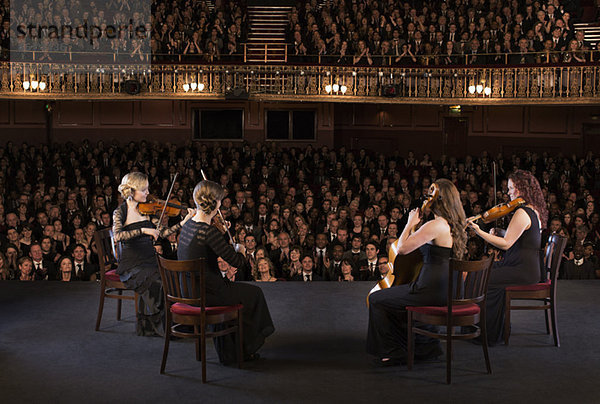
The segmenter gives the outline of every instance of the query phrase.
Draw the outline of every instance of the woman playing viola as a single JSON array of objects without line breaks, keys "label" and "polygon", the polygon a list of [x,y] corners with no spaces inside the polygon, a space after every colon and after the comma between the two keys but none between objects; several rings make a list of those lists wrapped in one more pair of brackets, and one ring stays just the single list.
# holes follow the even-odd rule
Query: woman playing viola
[{"label": "woman playing viola", "polygon": [[136,331],[137,335],[164,335],[164,321],[162,288],[153,245],[153,241],[161,237],[165,237],[179,230],[196,212],[192,209],[188,209],[188,214],[181,222],[169,228],[156,229],[159,219],[141,215],[138,209],[138,204],[146,202],[148,194],[148,180],[146,174],[138,172],[132,172],[124,176],[118,189],[125,201],[113,212],[113,230],[114,240],[121,243],[122,249],[119,259],[119,264],[116,272],[126,287],[138,293],[140,297],[138,307]]},{"label": "woman playing viola", "polygon": [[510,221],[503,238],[483,231],[476,223],[469,221],[468,225],[473,228],[478,235],[494,247],[504,251],[504,257],[493,266],[489,281],[486,310],[486,321],[488,341],[488,345],[495,345],[501,340],[503,333],[504,317],[505,287],[515,285],[527,285],[534,284],[540,281],[540,261],[541,231],[545,227],[548,215],[543,195],[538,181],[529,171],[517,170],[509,176],[508,185],[508,193],[511,200],[521,197],[525,200],[527,204],[517,209]]}]

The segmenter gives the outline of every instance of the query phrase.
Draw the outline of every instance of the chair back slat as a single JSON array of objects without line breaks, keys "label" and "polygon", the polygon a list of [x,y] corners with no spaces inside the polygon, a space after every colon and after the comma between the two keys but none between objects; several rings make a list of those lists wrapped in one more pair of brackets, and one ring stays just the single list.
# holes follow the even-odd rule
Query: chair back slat
[{"label": "chair back slat", "polygon": [[487,289],[487,284],[489,279],[489,275],[494,258],[490,257],[480,261],[465,261],[450,259],[449,271],[450,281],[448,295],[449,303],[458,305],[472,303],[478,303],[484,300]]},{"label": "chair back slat", "polygon": [[102,278],[105,273],[118,265],[118,256],[115,241],[114,243],[113,233],[111,228],[105,228],[107,229],[97,230],[94,234],[94,238],[98,253],[99,261],[99,267]]},{"label": "chair back slat", "polygon": [[205,258],[200,258],[193,260],[186,260],[180,261],[167,259],[157,255],[158,265],[166,295],[167,304],[178,303],[182,303],[201,307],[204,312],[206,299],[205,292]]},{"label": "chair back slat", "polygon": [[567,243],[567,238],[556,234],[551,234],[548,239],[548,247],[546,248],[545,261],[544,267],[546,272],[546,279],[550,279],[553,285],[556,282],[559,270],[562,260],[562,256]]}]

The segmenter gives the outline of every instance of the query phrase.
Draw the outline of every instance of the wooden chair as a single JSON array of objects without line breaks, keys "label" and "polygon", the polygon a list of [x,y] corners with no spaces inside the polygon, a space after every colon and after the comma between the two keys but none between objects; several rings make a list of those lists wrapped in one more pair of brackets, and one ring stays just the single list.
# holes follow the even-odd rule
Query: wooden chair
[{"label": "wooden chair", "polygon": [[116,245],[113,238],[112,229],[108,228],[106,229],[95,231],[94,237],[97,248],[99,259],[100,281],[101,286],[99,308],[96,322],[95,331],[99,330],[103,312],[105,298],[117,299],[117,321],[121,319],[122,300],[134,300],[136,313],[138,312],[138,293],[124,295],[123,291],[129,290],[120,280],[119,275],[117,275],[115,269],[118,263],[118,257]]},{"label": "wooden chair", "polygon": [[[506,288],[505,307],[504,342],[508,346],[511,330],[511,319],[510,321],[511,310],[545,310],[546,331],[548,335],[552,332],[555,346],[560,348],[560,344],[557,325],[556,308],[556,284],[563,253],[567,242],[567,238],[554,234],[549,237],[543,260],[543,274],[546,279],[545,281],[532,285],[527,285],[511,286]],[[543,305],[513,305],[513,300],[518,300],[541,301]]]},{"label": "wooden chair", "polygon": [[[170,337],[191,338],[196,338],[196,360],[202,361],[202,382],[206,384],[206,339],[235,333],[237,337],[237,349],[238,365],[241,369],[243,357],[242,314],[243,305],[239,304],[228,306],[206,306],[205,275],[205,260],[201,259],[182,261],[169,260],[157,255],[158,264],[162,280],[165,297],[165,306],[166,320],[165,341],[160,373],[164,373],[168,353]],[[221,324],[235,320],[235,324],[218,331],[210,332],[206,331],[207,325]],[[193,332],[186,332],[176,329],[180,325],[193,326]]]},{"label": "wooden chair", "polygon": [[[462,261],[451,259],[449,266],[448,302],[446,306],[421,306],[407,307],[408,321],[408,370],[412,369],[414,358],[414,337],[416,333],[439,339],[446,339],[446,383],[451,384],[452,340],[461,340],[472,339],[481,335],[484,356],[488,373],[492,373],[488,352],[485,317],[486,296],[490,271],[493,263],[493,257],[480,261]],[[426,324],[446,327],[444,332],[434,332],[413,327],[413,321],[418,321]],[[467,327],[471,327],[473,332],[457,332],[456,328],[463,330]]]}]

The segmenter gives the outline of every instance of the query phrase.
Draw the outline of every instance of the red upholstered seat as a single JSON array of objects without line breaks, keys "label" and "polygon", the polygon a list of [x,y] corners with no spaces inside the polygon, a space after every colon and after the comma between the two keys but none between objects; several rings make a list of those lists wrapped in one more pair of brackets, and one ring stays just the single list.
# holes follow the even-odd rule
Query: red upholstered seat
[{"label": "red upholstered seat", "polygon": [[117,275],[116,270],[110,270],[105,273],[105,278],[108,280],[112,281],[116,281],[120,282],[120,278],[118,274]]},{"label": "red upholstered seat", "polygon": [[[175,314],[182,315],[186,315],[197,316],[201,315],[201,308],[199,307],[180,303],[176,303],[171,306],[171,312]],[[224,306],[218,306],[206,307],[206,315],[216,315],[236,311],[243,308],[243,305],[237,304],[238,305]]]},{"label": "red upholstered seat", "polygon": [[[418,313],[431,315],[446,316],[448,311],[447,306],[418,306],[414,307],[407,307],[407,310]],[[452,305],[452,316],[467,316],[474,315],[480,312],[480,307],[476,304],[467,304],[463,305]]]},{"label": "red upholstered seat", "polygon": [[551,285],[551,281],[547,280],[546,282],[530,285],[521,285],[505,287],[507,291],[536,291],[540,290],[549,289]]}]

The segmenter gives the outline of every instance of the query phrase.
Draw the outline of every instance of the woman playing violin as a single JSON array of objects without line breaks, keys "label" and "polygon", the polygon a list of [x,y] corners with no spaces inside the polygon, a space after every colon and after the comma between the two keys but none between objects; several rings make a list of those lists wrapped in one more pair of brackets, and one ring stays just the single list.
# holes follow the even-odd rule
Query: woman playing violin
[{"label": "woman playing violin", "polygon": [[125,201],[113,212],[113,234],[115,242],[121,242],[122,249],[120,254],[117,272],[122,282],[129,288],[136,291],[140,297],[138,307],[136,331],[138,335],[164,335],[164,320],[162,288],[153,245],[153,241],[161,237],[165,237],[179,230],[196,212],[192,209],[188,209],[187,216],[179,223],[169,228],[164,228],[159,231],[156,226],[160,220],[155,217],[151,218],[140,213],[138,204],[145,203],[148,196],[148,180],[147,175],[139,172],[131,172],[123,177],[118,189]]},{"label": "woman playing violin", "polygon": [[[406,306],[417,305],[447,305],[449,262],[450,257],[461,259],[464,253],[466,244],[466,220],[459,193],[453,183],[446,179],[439,179],[435,183],[439,189],[439,196],[433,200],[430,208],[435,218],[423,224],[417,231],[413,232],[421,220],[418,209],[413,209],[409,214],[407,223],[399,239],[391,248],[396,248],[398,254],[405,255],[419,249],[423,257],[423,266],[416,281],[377,291],[369,295],[369,323],[367,339],[367,352],[378,357],[378,364],[383,366],[396,365],[405,361],[407,353],[407,325]],[[440,342],[417,334],[415,349],[416,357],[421,360],[437,357],[442,354]],[[402,271],[402,268],[395,268],[393,272]]]},{"label": "woman playing violin", "polygon": [[545,226],[548,214],[542,192],[538,181],[529,171],[517,170],[509,176],[508,185],[508,193],[511,201],[519,197],[525,200],[526,204],[517,209],[510,221],[503,237],[484,232],[473,220],[468,220],[468,225],[484,240],[498,249],[505,251],[503,258],[494,264],[490,276],[487,296],[486,315],[487,336],[489,345],[494,345],[500,341],[503,335],[505,292],[505,286],[534,284],[540,281],[540,259],[541,231]]},{"label": "woman playing violin", "polygon": [[[250,360],[258,358],[257,350],[263,345],[265,338],[274,332],[273,325],[265,298],[260,288],[246,283],[232,282],[222,276],[218,268],[217,259],[222,258],[233,267],[240,269],[246,263],[244,246],[238,244],[234,247],[226,242],[221,232],[211,225],[212,220],[219,212],[219,208],[222,200],[226,194],[226,190],[220,185],[212,181],[205,180],[198,183],[193,192],[193,198],[196,205],[196,213],[191,220],[185,223],[181,231],[178,248],[178,259],[183,260],[189,260],[204,257],[207,263],[206,280],[206,305],[213,306],[243,304],[243,342],[244,360]],[[215,338],[215,345],[220,361],[225,364],[236,363],[236,353],[234,336],[230,334]]]}]

